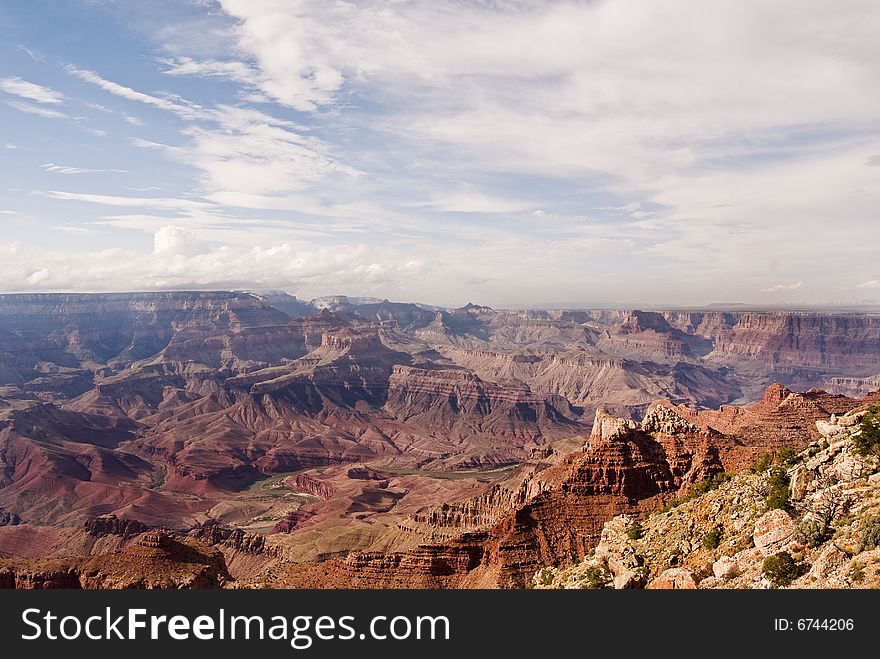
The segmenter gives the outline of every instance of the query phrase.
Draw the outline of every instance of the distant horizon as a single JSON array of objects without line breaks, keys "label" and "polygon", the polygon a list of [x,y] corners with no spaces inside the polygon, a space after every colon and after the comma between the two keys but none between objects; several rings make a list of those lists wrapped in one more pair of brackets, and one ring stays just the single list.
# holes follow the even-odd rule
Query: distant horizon
[{"label": "distant horizon", "polygon": [[445,309],[457,309],[471,305],[487,307],[497,311],[554,310],[691,311],[752,311],[756,312],[789,311],[820,311],[825,310],[848,311],[880,311],[880,301],[845,302],[789,303],[766,304],[739,302],[711,302],[703,304],[687,304],[672,302],[622,301],[600,302],[541,302],[513,304],[498,303],[492,304],[476,299],[459,302],[438,303],[424,300],[393,297],[354,295],[338,292],[304,297],[279,289],[235,288],[182,288],[176,289],[132,290],[106,290],[80,291],[76,290],[34,291],[18,291],[0,292],[0,299],[11,296],[46,295],[75,295],[89,296],[112,295],[120,296],[131,295],[193,294],[216,293],[248,294],[263,297],[273,294],[285,294],[305,304],[330,298],[345,298],[351,300],[371,300],[365,304],[384,302],[400,304],[412,304]]}]

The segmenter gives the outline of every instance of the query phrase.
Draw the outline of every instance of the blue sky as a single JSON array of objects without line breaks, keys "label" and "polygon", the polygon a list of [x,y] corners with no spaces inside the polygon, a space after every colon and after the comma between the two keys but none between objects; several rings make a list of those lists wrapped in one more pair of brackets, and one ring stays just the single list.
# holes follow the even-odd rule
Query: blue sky
[{"label": "blue sky", "polygon": [[313,2],[282,0],[21,2],[0,3],[0,289],[7,291],[214,288],[284,289],[303,297],[340,292],[456,305],[470,300],[491,304],[638,302],[676,304],[862,301],[879,298],[880,106],[880,7],[870,0],[745,2],[702,0],[539,2],[526,0]]}]

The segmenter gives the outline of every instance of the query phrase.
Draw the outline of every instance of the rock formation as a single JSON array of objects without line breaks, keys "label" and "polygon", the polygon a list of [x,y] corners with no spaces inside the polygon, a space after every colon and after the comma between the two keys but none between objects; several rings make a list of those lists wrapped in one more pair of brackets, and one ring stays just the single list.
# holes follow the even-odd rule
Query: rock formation
[{"label": "rock formation", "polygon": [[[655,513],[638,520],[632,516],[619,516],[605,523],[597,548],[583,562],[560,569],[548,566],[535,572],[534,586],[544,588],[624,587],[624,582],[650,588],[876,588],[880,583],[880,505],[880,462],[876,456],[857,453],[852,440],[860,431],[859,421],[865,412],[862,406],[847,414],[815,422],[820,439],[781,468],[787,475],[789,500],[784,507],[771,507],[768,491],[771,471],[755,473],[743,472],[718,487],[667,512]],[[784,556],[788,562],[786,571],[775,570],[769,560]],[[597,582],[596,574],[608,574]]]},{"label": "rock formation", "polygon": [[180,541],[161,531],[148,531],[138,536],[135,541],[124,550],[89,558],[40,560],[0,559],[0,587],[22,589],[44,588],[143,589],[219,588],[230,578],[222,555],[219,551],[193,539],[185,538]]}]

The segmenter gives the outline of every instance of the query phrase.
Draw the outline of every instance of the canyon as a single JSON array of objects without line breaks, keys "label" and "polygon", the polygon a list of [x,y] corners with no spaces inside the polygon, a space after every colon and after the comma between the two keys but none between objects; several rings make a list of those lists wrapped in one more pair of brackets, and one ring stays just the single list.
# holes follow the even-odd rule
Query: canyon
[{"label": "canyon", "polygon": [[618,515],[646,515],[719,474],[743,470],[762,453],[803,448],[821,438],[815,422],[880,402],[880,315],[864,312],[574,309],[496,310],[471,303],[458,309],[340,296],[303,301],[281,292],[166,292],[119,294],[0,294],[0,587],[527,587],[541,567],[573,565],[595,550],[605,524]]}]

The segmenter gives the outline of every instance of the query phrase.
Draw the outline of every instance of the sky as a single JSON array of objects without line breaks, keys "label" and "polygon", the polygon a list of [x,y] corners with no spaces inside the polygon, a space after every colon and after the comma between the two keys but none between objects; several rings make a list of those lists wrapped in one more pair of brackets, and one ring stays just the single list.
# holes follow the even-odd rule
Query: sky
[{"label": "sky", "polygon": [[104,0],[3,0],[0,14],[0,292],[213,289],[285,290],[301,298],[341,293],[440,304],[510,305],[647,302],[686,305],[726,302],[781,304],[861,302],[880,299],[880,4],[873,0],[613,0],[540,2],[529,0]]}]

